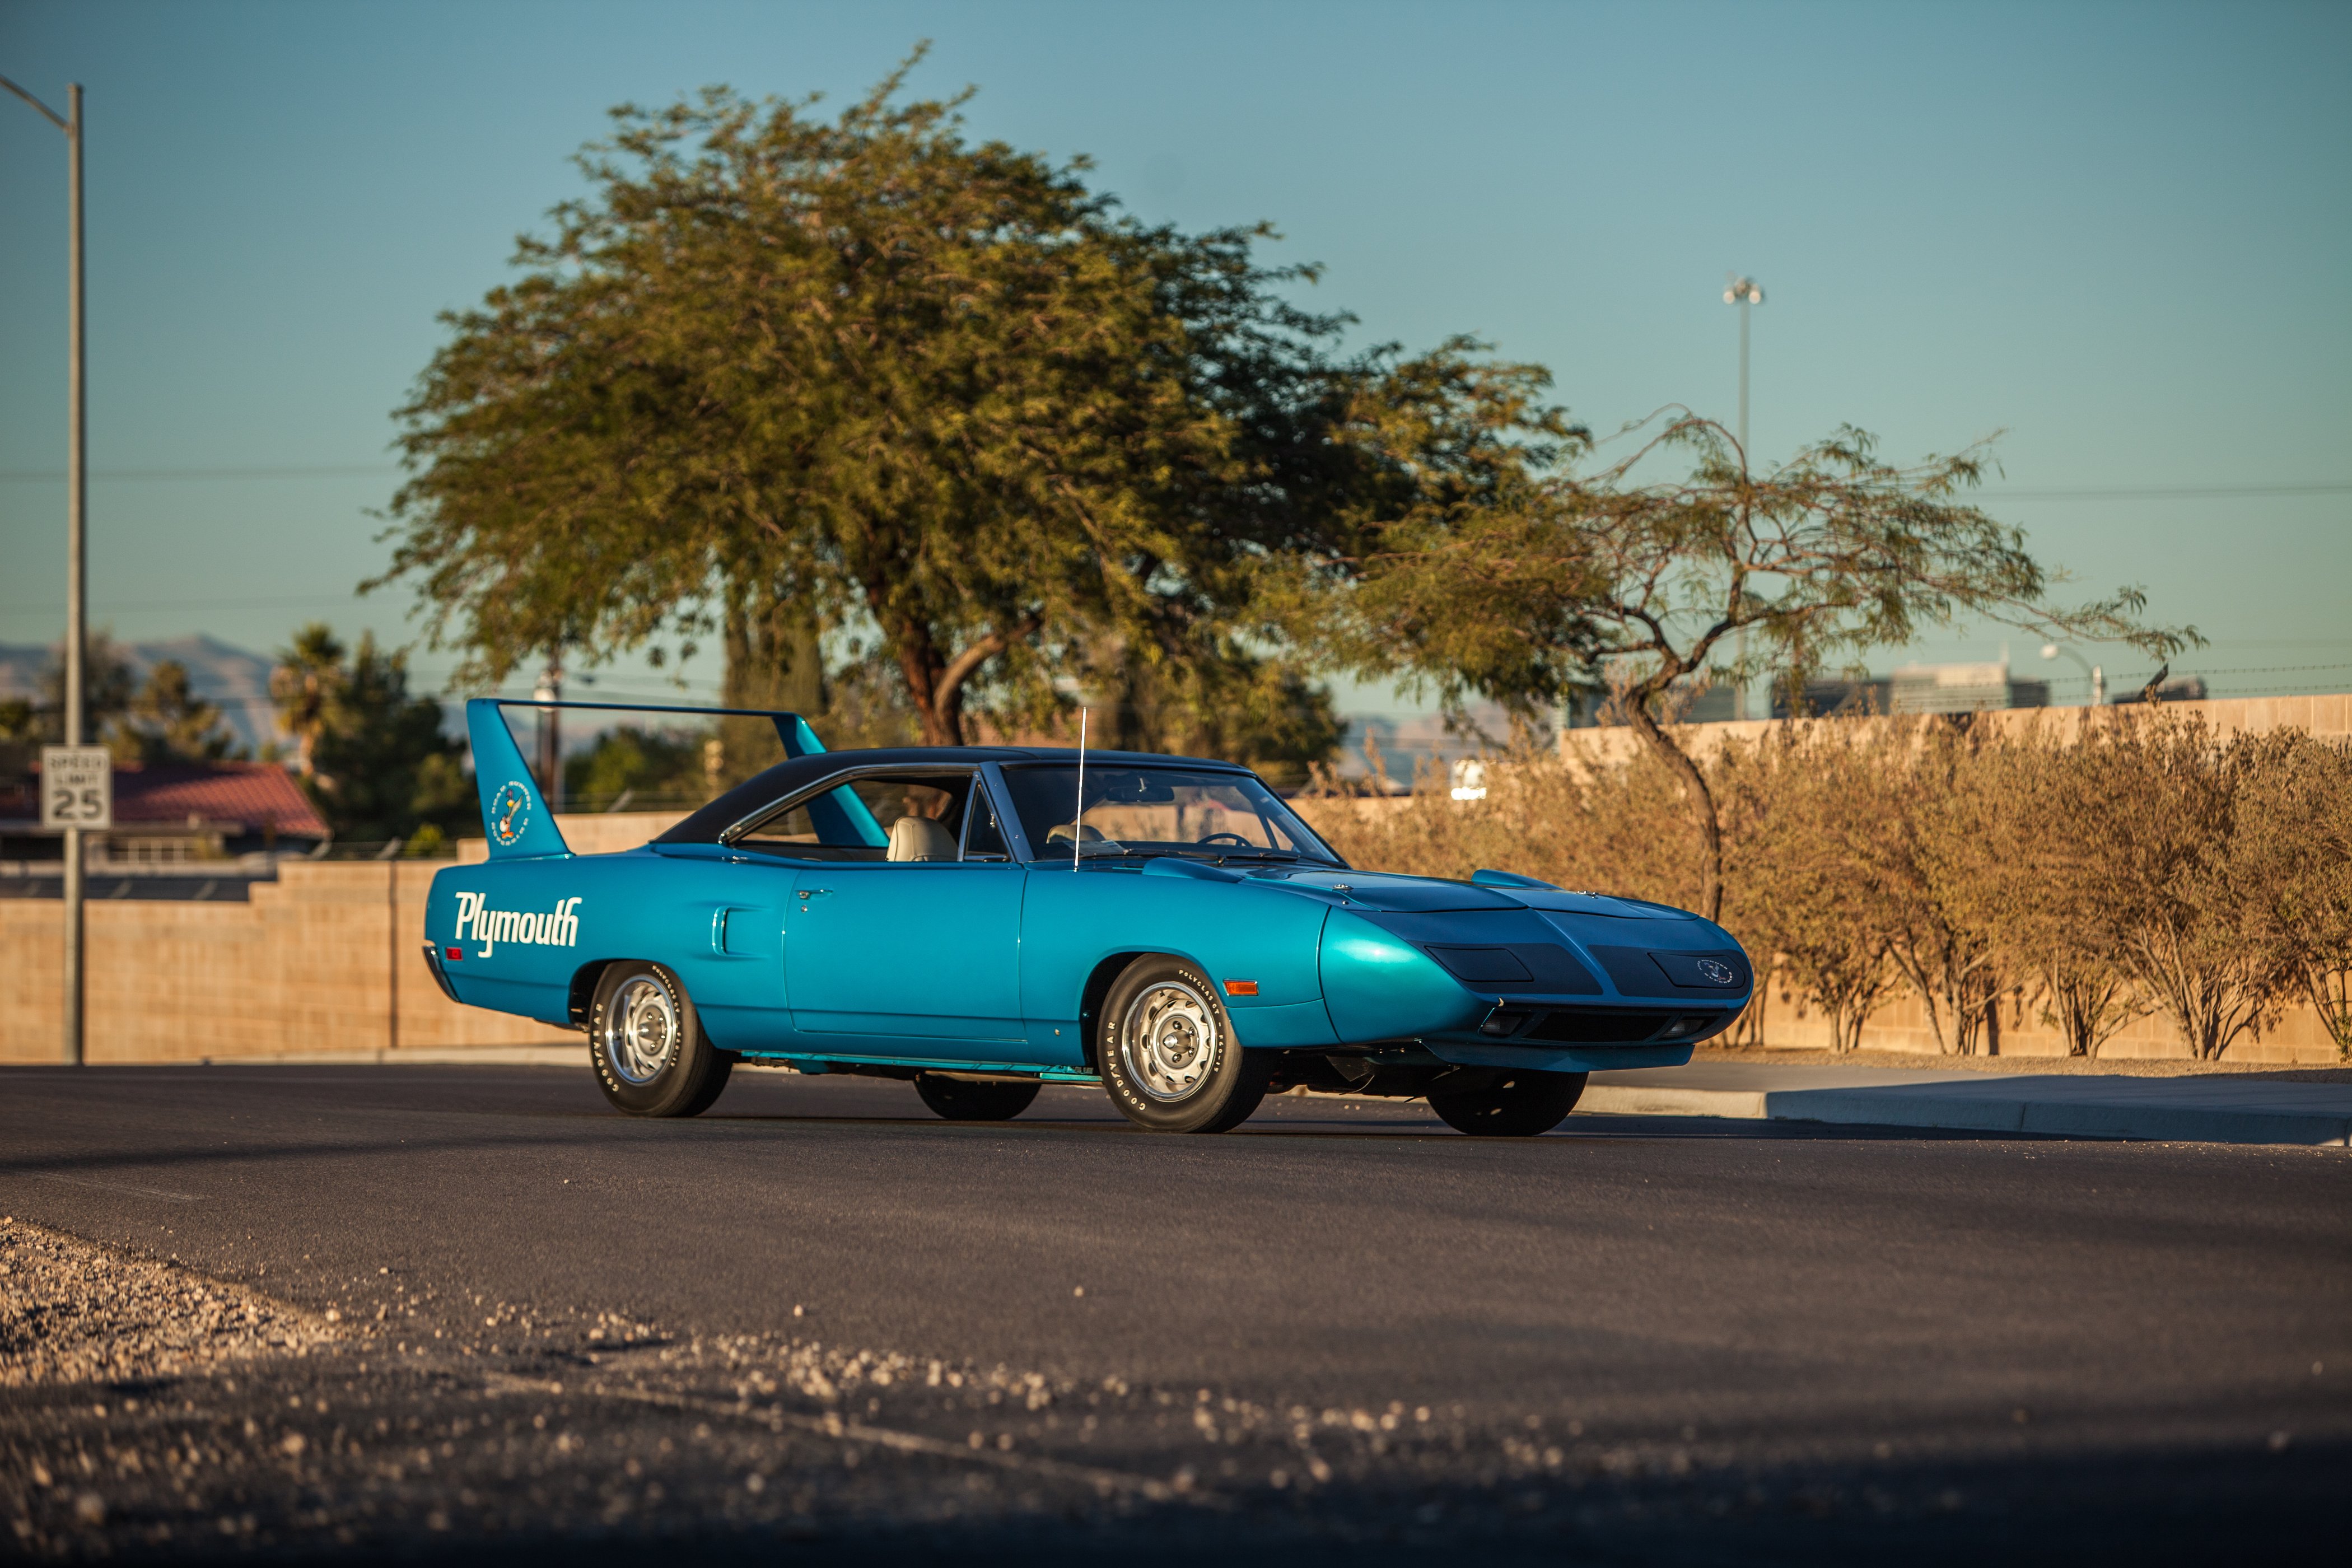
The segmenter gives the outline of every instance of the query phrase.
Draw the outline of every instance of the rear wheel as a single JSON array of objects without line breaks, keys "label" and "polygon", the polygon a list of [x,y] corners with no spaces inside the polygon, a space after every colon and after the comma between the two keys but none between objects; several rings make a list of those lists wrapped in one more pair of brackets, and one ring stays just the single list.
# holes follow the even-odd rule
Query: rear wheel
[{"label": "rear wheel", "polygon": [[600,1089],[614,1108],[635,1116],[682,1117],[699,1115],[716,1101],[730,1076],[733,1057],[714,1047],[701,1033],[693,1004],[675,974],[664,966],[642,961],[625,961],[609,965],[599,982],[591,1010],[589,1047]]},{"label": "rear wheel", "polygon": [[1147,1130],[1180,1132],[1222,1132],[1236,1126],[1255,1110],[1265,1096],[1272,1058],[1240,1047],[1211,981],[1193,965],[1168,955],[1139,957],[1119,976],[1104,1000],[1097,1047],[1097,1063],[1108,1096],[1128,1119]]},{"label": "rear wheel", "polygon": [[1432,1107],[1449,1126],[1472,1136],[1520,1137],[1538,1135],[1558,1126],[1573,1109],[1586,1085],[1587,1074],[1511,1070],[1503,1071],[1479,1084],[1456,1088],[1433,1088],[1427,1097]]},{"label": "rear wheel", "polygon": [[1009,1120],[1018,1115],[1034,1101],[1042,1086],[1036,1081],[977,1081],[926,1072],[916,1075],[915,1087],[924,1104],[938,1115],[950,1121],[990,1121]]}]

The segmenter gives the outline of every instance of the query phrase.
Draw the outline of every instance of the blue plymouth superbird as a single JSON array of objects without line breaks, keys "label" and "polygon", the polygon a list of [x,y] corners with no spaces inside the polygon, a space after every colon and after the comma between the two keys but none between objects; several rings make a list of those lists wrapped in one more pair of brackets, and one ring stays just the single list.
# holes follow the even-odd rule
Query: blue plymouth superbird
[{"label": "blue plymouth superbird", "polygon": [[1099,1083],[1126,1117],[1151,1131],[1224,1131],[1248,1117],[1266,1093],[1297,1086],[1368,1096],[1420,1097],[1463,1132],[1525,1137],[1559,1125],[1595,1068],[1677,1065],[1736,1018],[1751,994],[1751,964],[1724,929],[1685,911],[1481,869],[1465,883],[1352,869],[1252,772],[1229,763],[1158,755],[1011,746],[826,752],[797,715],[772,713],[787,759],[719,795],[642,847],[601,856],[572,854],[499,710],[551,705],[478,699],[467,711],[489,858],[437,873],[429,897],[425,959],[456,1001],[586,1031],[596,1079],[613,1106],[638,1116],[694,1116],[715,1102],[738,1060],[910,1080],[926,1106],[950,1120],[1003,1120],[1024,1110],[1045,1082]]}]

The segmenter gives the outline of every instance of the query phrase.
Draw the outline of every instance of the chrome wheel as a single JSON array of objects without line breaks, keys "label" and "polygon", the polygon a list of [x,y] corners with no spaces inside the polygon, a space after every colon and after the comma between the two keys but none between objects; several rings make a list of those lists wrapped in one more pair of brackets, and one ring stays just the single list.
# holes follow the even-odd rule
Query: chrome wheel
[{"label": "chrome wheel", "polygon": [[1119,1051],[1129,1079],[1150,1097],[1166,1103],[1184,1100],[1198,1090],[1213,1066],[1217,1056],[1218,1025],[1214,1006],[1192,986],[1169,979],[1150,985],[1129,1005],[1120,1032]]},{"label": "chrome wheel", "polygon": [[636,975],[625,982],[614,994],[606,1010],[601,1047],[613,1073],[628,1084],[642,1085],[652,1081],[671,1063],[678,1049],[682,1032],[677,1005],[667,989],[650,976]]}]

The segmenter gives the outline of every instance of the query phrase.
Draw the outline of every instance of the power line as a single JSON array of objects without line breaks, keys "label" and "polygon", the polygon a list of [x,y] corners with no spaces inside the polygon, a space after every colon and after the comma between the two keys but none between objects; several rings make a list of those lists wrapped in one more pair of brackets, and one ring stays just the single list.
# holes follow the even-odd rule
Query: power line
[{"label": "power line", "polygon": [[[323,590],[318,595],[261,598],[235,597],[109,602],[93,607],[106,613],[195,608],[302,607],[341,603],[344,599],[358,597],[351,590],[337,592]],[[57,608],[52,601],[37,601],[0,605],[0,613],[30,614],[51,611]]]},{"label": "power line", "polygon": [[[393,465],[373,464],[365,465],[319,465],[233,468],[138,468],[91,471],[89,479],[100,481],[184,481],[373,478],[396,475],[403,470]],[[0,482],[62,482],[66,476],[64,470],[0,470]]]},{"label": "power line", "polygon": [[2143,487],[2001,489],[1981,492],[1987,500],[2099,500],[2226,499],[2304,496],[2352,493],[2352,483],[2312,482],[2217,486],[2174,486]]}]

